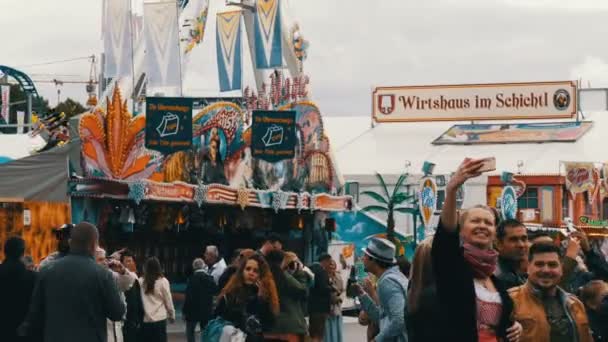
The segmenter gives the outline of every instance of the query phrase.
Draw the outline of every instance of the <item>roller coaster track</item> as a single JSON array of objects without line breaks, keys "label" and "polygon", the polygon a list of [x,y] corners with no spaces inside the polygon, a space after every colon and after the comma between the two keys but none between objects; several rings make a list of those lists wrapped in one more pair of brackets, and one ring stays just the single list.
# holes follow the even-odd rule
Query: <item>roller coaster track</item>
[{"label": "roller coaster track", "polygon": [[2,65],[0,65],[0,72],[15,79],[21,86],[25,93],[30,94],[35,97],[40,97],[34,83],[28,75],[20,71],[10,67]]}]

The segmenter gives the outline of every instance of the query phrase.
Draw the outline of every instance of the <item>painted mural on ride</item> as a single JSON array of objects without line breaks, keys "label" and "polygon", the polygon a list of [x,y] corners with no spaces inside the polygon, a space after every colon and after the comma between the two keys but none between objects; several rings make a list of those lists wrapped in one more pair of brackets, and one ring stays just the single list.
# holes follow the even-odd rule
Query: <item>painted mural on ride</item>
[{"label": "painted mural on ride", "polygon": [[[118,88],[107,102],[107,108],[99,108],[82,116],[79,131],[82,143],[83,168],[85,177],[132,182],[139,181],[202,185],[220,184],[235,189],[240,188],[288,192],[331,193],[340,187],[330,154],[329,140],[324,132],[320,110],[313,102],[309,101],[306,86],[308,82],[307,76],[294,79],[284,78],[281,72],[274,72],[269,83],[257,94],[246,88],[244,98],[193,98],[192,129],[192,148],[165,154],[145,148],[145,127],[146,119],[144,115],[132,116]],[[254,110],[291,110],[296,112],[296,144],[294,158],[272,163],[253,158],[251,151],[251,117]]]}]

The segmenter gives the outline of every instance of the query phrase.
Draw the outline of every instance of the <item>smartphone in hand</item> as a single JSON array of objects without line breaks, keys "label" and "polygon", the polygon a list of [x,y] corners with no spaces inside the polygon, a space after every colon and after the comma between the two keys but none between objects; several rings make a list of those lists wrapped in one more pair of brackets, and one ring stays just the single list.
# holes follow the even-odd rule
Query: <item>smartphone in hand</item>
[{"label": "smartphone in hand", "polygon": [[496,161],[495,157],[491,157],[482,159],[482,165],[478,171],[483,173],[486,172],[495,171],[496,169]]}]

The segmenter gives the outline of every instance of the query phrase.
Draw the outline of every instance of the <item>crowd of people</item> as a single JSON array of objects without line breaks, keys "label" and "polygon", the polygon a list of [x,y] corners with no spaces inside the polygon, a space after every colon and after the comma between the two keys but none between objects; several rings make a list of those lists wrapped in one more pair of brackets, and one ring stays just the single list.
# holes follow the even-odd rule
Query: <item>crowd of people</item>
[{"label": "crowd of people", "polygon": [[[6,259],[0,266],[0,335],[8,341],[55,341],[144,342],[168,341],[167,324],[175,322],[177,316],[169,280],[164,277],[159,260],[155,257],[147,258],[140,273],[134,255],[127,249],[118,250],[109,256],[98,244],[98,231],[94,225],[84,222],[73,226],[68,224],[56,232],[59,241],[58,250],[47,257],[36,267],[26,267],[25,242],[19,237],[8,238],[4,247]],[[324,254],[310,268],[305,266],[294,252],[283,251],[280,238],[272,234],[264,241],[259,250],[243,249],[235,251],[231,262],[228,266],[216,246],[206,246],[202,258],[195,258],[192,264],[193,272],[187,284],[181,315],[186,323],[186,341],[237,341],[240,335],[243,341],[303,341],[310,336],[313,341],[342,341],[341,305],[344,295],[344,285],[336,269],[336,263],[329,254]]]},{"label": "crowd of people", "polygon": [[422,242],[414,255],[408,292],[407,327],[409,341],[520,341],[524,342],[543,341],[607,341],[608,317],[608,288],[608,264],[604,255],[598,250],[591,247],[585,234],[580,231],[572,232],[567,239],[558,243],[546,234],[531,234],[521,222],[511,219],[503,220],[494,208],[482,205],[459,211],[456,205],[456,192],[467,180],[479,176],[482,161],[466,158],[450,179],[446,189],[446,196],[435,235]]},{"label": "crowd of people", "polygon": [[[447,183],[445,199],[436,233],[417,245],[411,265],[397,261],[395,244],[385,239],[372,237],[364,249],[362,260],[369,277],[361,281],[351,277],[346,285],[331,254],[321,254],[313,264],[305,266],[295,253],[284,250],[279,236],[269,236],[258,249],[237,249],[227,265],[216,246],[206,246],[202,256],[192,262],[193,272],[187,283],[182,312],[188,342],[242,341],[246,342],[273,341],[299,342],[310,341],[340,342],[344,340],[342,306],[346,296],[358,298],[360,324],[367,326],[367,335],[360,340],[379,342],[455,341],[473,342],[608,341],[608,264],[606,256],[591,244],[582,231],[572,232],[565,241],[557,242],[547,235],[530,233],[521,222],[511,219],[502,220],[496,209],[482,205],[463,210],[457,209],[456,194],[466,181],[480,175],[481,161],[466,158]],[[175,321],[177,316],[169,282],[164,276],[158,258],[148,257],[140,273],[132,253],[123,248],[109,256],[98,245],[98,233],[95,226],[84,222],[58,233],[68,235],[69,239],[60,240],[59,248],[36,268],[24,258],[25,242],[19,237],[8,238],[4,248],[6,259],[0,266],[0,331],[3,341],[81,341],[167,342],[167,324]]]}]

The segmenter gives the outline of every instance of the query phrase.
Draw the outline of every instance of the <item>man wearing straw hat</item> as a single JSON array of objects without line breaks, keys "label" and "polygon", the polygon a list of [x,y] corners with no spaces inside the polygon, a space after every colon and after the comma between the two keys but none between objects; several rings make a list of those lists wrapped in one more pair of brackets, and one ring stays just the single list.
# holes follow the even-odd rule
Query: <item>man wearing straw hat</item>
[{"label": "man wearing straw hat", "polygon": [[378,280],[377,285],[377,289],[379,301],[377,305],[368,294],[363,289],[358,283],[354,285],[363,310],[366,311],[370,319],[379,323],[380,331],[374,340],[377,342],[407,342],[407,335],[405,323],[405,313],[408,282],[407,278],[402,274],[396,265],[395,252],[395,245],[391,242],[385,239],[379,238],[372,238],[369,242],[367,247],[362,249],[364,253],[363,262],[366,270],[376,276]]}]

